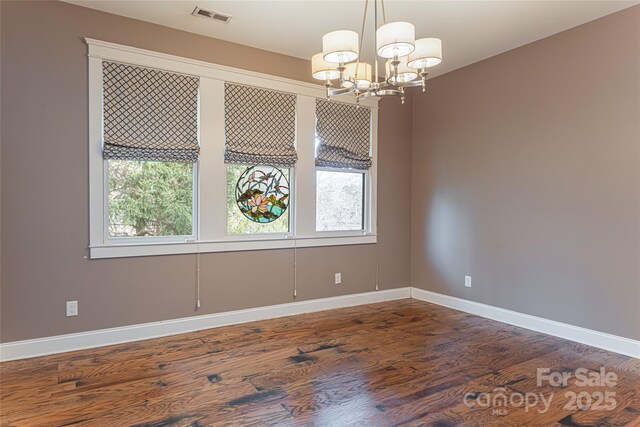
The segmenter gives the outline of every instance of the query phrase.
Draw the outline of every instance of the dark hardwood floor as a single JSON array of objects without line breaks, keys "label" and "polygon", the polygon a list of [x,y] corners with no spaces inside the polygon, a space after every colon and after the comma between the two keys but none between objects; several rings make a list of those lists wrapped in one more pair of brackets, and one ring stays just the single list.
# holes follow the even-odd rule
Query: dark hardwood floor
[{"label": "dark hardwood floor", "polygon": [[[460,425],[489,426],[603,426],[640,425],[640,361],[415,300],[401,300],[207,330],[170,337],[0,364],[1,426],[132,426],[307,425],[346,426],[429,425],[442,427]],[[549,368],[551,372],[575,373],[581,367],[594,376],[602,368],[616,375],[616,386],[581,386],[574,374],[562,388],[536,384],[537,368]],[[588,409],[587,400],[596,405],[599,393],[614,392],[615,409]],[[572,393],[583,393],[578,402],[582,409],[565,408]]]}]

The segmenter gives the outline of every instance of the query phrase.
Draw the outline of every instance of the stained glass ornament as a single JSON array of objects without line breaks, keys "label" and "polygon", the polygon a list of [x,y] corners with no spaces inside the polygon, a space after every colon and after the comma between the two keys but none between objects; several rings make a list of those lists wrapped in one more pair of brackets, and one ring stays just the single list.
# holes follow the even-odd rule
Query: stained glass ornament
[{"label": "stained glass ornament", "polygon": [[252,221],[259,223],[269,223],[274,221],[281,217],[288,207],[289,201],[289,183],[283,171],[275,167],[269,166],[251,166],[246,169],[237,181],[235,194],[238,207],[245,217]]}]

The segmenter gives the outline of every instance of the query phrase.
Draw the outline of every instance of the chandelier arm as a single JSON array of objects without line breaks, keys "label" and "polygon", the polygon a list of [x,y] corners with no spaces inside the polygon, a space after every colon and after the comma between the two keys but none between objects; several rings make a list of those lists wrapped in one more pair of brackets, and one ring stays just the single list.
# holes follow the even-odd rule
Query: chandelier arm
[{"label": "chandelier arm", "polygon": [[384,89],[379,91],[375,94],[378,96],[398,96],[400,95],[400,91],[396,89]]},{"label": "chandelier arm", "polygon": [[423,83],[421,79],[417,79],[419,80],[414,80],[407,82],[402,83],[401,85],[397,85],[396,87],[399,88],[403,88],[418,87],[423,85]]},{"label": "chandelier arm", "polygon": [[340,95],[349,94],[353,93],[356,89],[356,87],[354,86],[349,86],[351,87],[343,88],[337,88],[335,89],[327,88],[328,97]]},{"label": "chandelier arm", "polygon": [[362,92],[359,96],[363,99],[369,98],[373,98],[381,96],[381,94],[376,92],[368,91],[364,91],[366,92]]},{"label": "chandelier arm", "polygon": [[388,81],[386,82],[390,85],[397,88],[403,88],[420,87],[420,86],[424,88],[426,85],[426,78],[429,73],[424,69],[422,69],[419,74],[419,78],[413,80],[408,82],[398,83],[400,84],[394,84]]}]

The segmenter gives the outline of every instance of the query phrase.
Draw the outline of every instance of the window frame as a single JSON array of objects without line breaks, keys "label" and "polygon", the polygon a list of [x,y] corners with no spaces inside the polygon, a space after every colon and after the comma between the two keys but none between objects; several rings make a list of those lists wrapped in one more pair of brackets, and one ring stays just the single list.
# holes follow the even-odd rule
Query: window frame
[{"label": "window frame", "polygon": [[192,172],[192,235],[147,236],[136,236],[112,237],[109,233],[109,188],[108,184],[109,174],[109,160],[104,159],[103,167],[104,173],[103,179],[104,181],[104,219],[103,228],[104,234],[103,238],[107,245],[133,244],[132,243],[144,244],[171,243],[191,241],[196,239],[198,235],[199,215],[198,203],[199,199],[198,195],[199,171],[199,161],[193,163]]},{"label": "window frame", "polygon": [[[316,220],[315,228],[316,233],[323,235],[359,235],[366,234],[370,227],[369,222],[371,218],[370,213],[371,205],[368,193],[368,189],[371,179],[369,170],[365,170],[346,168],[324,167],[316,167],[315,172],[322,171],[341,173],[359,174],[363,175],[363,193],[362,228],[358,230],[331,230],[325,231],[317,229],[317,217]],[[316,187],[316,201],[317,199],[317,185]]]},{"label": "window frame", "polygon": [[[326,96],[323,86],[121,45],[85,38],[88,45],[89,89],[89,258],[108,258],[307,247],[364,244],[376,243],[377,132],[378,98],[362,100],[361,105],[371,109],[372,167],[365,174],[364,229],[355,231],[316,231],[315,100]],[[109,237],[108,232],[108,168],[102,154],[102,60],[109,60],[196,76],[200,78],[199,130],[201,150],[199,161],[194,164],[193,236],[165,236]],[[224,82],[237,83],[296,94],[296,147],[298,154],[298,163],[290,169],[291,198],[289,208],[289,233],[227,234],[227,168],[224,162]],[[345,97],[335,101],[355,104],[353,97]]]}]

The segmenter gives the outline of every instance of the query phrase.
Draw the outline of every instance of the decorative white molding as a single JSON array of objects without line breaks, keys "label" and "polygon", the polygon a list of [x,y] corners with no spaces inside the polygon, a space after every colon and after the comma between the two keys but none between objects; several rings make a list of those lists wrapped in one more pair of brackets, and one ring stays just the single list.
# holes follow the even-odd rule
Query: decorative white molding
[{"label": "decorative white molding", "polygon": [[411,287],[378,291],[282,304],[164,321],[28,340],[0,344],[0,361],[15,360],[156,338],[207,329],[293,315],[407,298],[412,298],[477,315],[483,317],[629,356],[640,358],[640,341],[630,339],[496,307]]},{"label": "decorative white molding", "polygon": [[521,313],[497,307],[412,287],[411,292],[411,297],[423,301],[436,304],[516,326],[584,344],[640,359],[640,341],[588,329],[531,315]]},{"label": "decorative white molding", "polygon": [[[327,93],[322,83],[317,84],[231,67],[183,57],[119,44],[94,39],[85,37],[85,41],[89,48],[88,57],[117,61],[136,65],[162,69],[179,73],[211,78],[224,81],[250,85],[320,98],[324,98]],[[379,97],[371,97],[360,101],[361,105],[371,108],[378,108]],[[333,100],[353,104],[357,103],[354,96],[344,96]]]},{"label": "decorative white molding", "polygon": [[275,239],[255,237],[251,240],[237,240],[206,242],[199,241],[193,242],[173,242],[151,243],[128,244],[97,246],[90,247],[90,254],[92,259],[146,256],[219,252],[246,251],[257,250],[304,248],[343,245],[375,244],[378,236],[369,234],[350,236],[332,236],[302,237],[283,239]]},{"label": "decorative white molding", "polygon": [[0,344],[0,362],[105,346],[172,335],[212,328],[280,317],[359,305],[409,298],[412,290],[408,287],[340,296],[268,306],[157,322],[42,338]]}]

